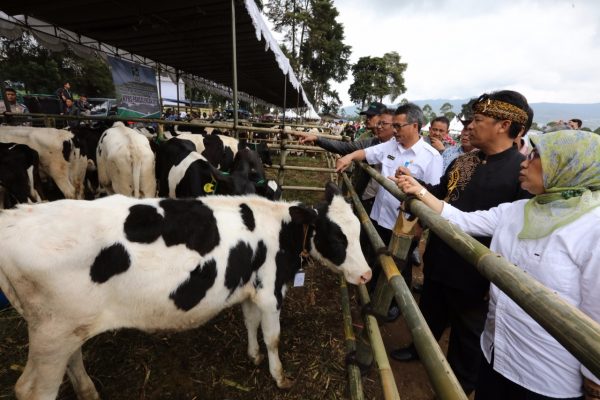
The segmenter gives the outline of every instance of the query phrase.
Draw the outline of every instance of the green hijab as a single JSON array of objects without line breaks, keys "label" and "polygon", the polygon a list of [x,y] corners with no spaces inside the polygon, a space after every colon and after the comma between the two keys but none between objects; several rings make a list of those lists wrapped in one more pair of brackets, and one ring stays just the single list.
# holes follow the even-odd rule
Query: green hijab
[{"label": "green hijab", "polygon": [[585,131],[565,130],[529,137],[541,158],[545,193],[532,198],[525,204],[524,225],[518,236],[521,239],[537,239],[547,236],[557,229],[574,221],[596,207],[600,206],[600,135]]}]

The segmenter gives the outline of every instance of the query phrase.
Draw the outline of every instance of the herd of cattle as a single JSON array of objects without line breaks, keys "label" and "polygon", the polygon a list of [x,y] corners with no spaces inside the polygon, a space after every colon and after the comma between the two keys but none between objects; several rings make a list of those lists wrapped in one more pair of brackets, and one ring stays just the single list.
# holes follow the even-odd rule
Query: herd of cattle
[{"label": "herd of cattle", "polygon": [[[257,193],[271,199],[277,199],[281,192],[275,182],[266,180],[262,161],[259,154],[244,141],[240,142],[234,138],[217,134],[207,135],[204,130],[199,134],[183,133],[159,144],[154,140],[155,136],[146,129],[132,129],[117,121],[111,128],[80,126],[67,130],[18,126],[0,126],[0,206],[10,208],[19,203],[38,202],[43,199],[92,199],[104,194],[121,194],[137,198],[152,197],[194,197],[212,194],[236,195]],[[52,190],[54,184],[60,193]],[[43,187],[41,180],[48,182]]]},{"label": "herd of cattle", "polygon": [[[55,400],[66,371],[79,400],[96,400],[100,397],[84,367],[81,346],[96,334],[121,328],[135,328],[146,331],[190,329],[201,325],[226,308],[241,303],[248,337],[247,354],[256,365],[264,359],[257,339],[261,327],[271,374],[279,388],[289,388],[293,382],[285,376],[279,356],[280,313],[287,286],[301,268],[301,256],[307,253],[354,284],[368,283],[372,274],[359,246],[360,223],[335,185],[326,186],[326,202],[314,209],[295,202],[270,201],[280,192],[272,183],[266,183],[260,158],[247,148],[238,148],[232,138],[213,135],[181,134],[153,148],[143,134],[118,123],[95,135],[92,130],[59,131],[45,128],[0,127],[2,184],[6,186],[5,198],[22,203],[40,201],[38,173],[53,180],[65,199],[34,204],[20,204],[15,209],[0,210],[0,287],[12,305],[27,320],[29,341],[27,364],[15,387],[17,399]],[[80,199],[99,192],[121,193],[89,201]],[[210,193],[251,194],[242,196],[205,196]],[[88,172],[97,170],[97,186]]]}]

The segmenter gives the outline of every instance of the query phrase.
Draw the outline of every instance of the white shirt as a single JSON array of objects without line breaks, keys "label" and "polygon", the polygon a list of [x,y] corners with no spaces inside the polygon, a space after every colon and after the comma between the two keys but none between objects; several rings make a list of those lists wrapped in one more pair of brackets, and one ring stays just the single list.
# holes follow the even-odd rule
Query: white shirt
[{"label": "white shirt", "polygon": [[[381,174],[385,177],[394,176],[398,167],[405,166],[410,170],[412,176],[432,185],[438,184],[443,173],[443,158],[437,150],[420,138],[418,142],[408,149],[403,148],[396,140],[392,139],[378,145],[365,148],[366,161],[370,164],[382,164]],[[374,220],[381,226],[388,229],[392,229],[398,216],[400,201],[381,186],[377,193],[370,216]]]},{"label": "white shirt", "polygon": [[[527,199],[511,203],[504,203],[487,211],[463,212],[445,203],[441,214],[471,235],[492,236],[490,249],[500,254],[596,321],[600,321],[600,251],[597,246],[600,241],[600,206],[569,224],[555,230],[551,235],[536,240],[520,240],[517,236],[524,224],[524,207]],[[494,355],[493,369],[506,378],[532,391],[545,396],[560,398],[581,396],[582,375],[600,384],[600,378],[596,377],[536,322],[527,313],[492,283],[490,290],[490,302],[485,329],[481,338],[481,346],[486,359],[491,362],[492,348]]]}]

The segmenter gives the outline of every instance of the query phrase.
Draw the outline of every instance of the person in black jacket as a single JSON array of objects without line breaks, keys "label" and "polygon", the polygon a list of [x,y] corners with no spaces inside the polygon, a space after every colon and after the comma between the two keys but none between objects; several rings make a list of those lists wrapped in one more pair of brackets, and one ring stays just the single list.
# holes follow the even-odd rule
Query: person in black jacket
[{"label": "person in black jacket", "polygon": [[[480,96],[473,106],[473,119],[469,125],[471,144],[479,149],[460,156],[449,165],[438,185],[423,185],[435,196],[463,211],[487,210],[500,204],[530,197],[529,193],[521,189],[519,179],[520,165],[526,156],[520,154],[513,142],[517,135],[528,130],[533,120],[533,113],[524,96],[517,92],[506,90]],[[467,395],[475,389],[481,358],[479,340],[487,317],[489,281],[480,275],[477,270],[434,234],[430,233],[429,242],[424,255],[424,283],[419,307],[435,338],[439,340],[446,328],[450,326],[451,330],[447,356],[448,361]],[[397,361],[410,361],[418,358],[414,345],[391,351],[390,356]],[[490,246],[491,237],[476,237],[483,245]],[[396,175],[410,175],[409,171],[400,167]]]}]

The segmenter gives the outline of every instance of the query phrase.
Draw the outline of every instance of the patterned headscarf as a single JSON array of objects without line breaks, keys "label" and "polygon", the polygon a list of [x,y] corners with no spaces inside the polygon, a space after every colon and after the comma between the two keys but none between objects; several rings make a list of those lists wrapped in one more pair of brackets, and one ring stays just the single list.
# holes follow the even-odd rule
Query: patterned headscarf
[{"label": "patterned headscarf", "polygon": [[600,206],[600,135],[584,131],[565,130],[539,135],[531,136],[530,139],[540,156],[542,167],[545,193],[537,196],[529,200],[525,207],[525,221],[523,229],[519,234],[519,239],[536,239],[544,237],[550,234],[555,230],[575,220],[596,207]]}]

